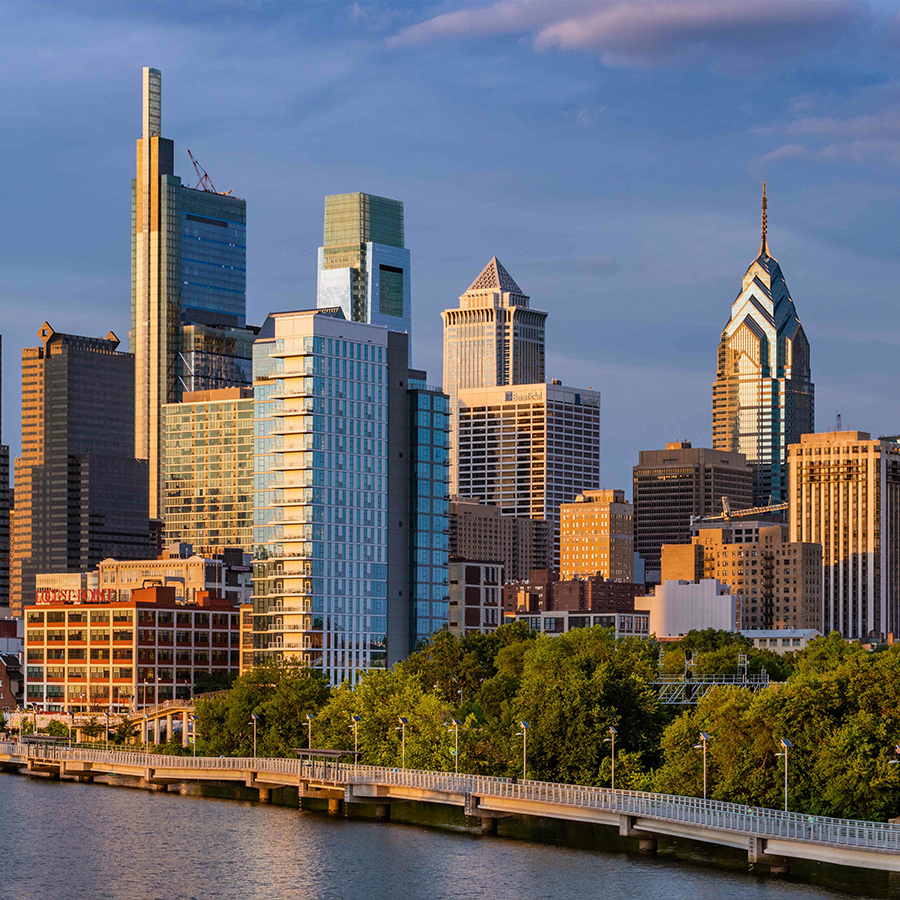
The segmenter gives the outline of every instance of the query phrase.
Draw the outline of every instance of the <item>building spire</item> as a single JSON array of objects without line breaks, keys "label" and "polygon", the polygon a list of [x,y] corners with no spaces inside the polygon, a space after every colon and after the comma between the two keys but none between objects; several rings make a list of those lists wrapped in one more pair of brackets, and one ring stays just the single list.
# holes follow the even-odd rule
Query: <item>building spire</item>
[{"label": "building spire", "polygon": [[769,256],[767,241],[767,209],[766,184],[765,179],[763,183],[762,205],[761,228],[761,237],[760,256]]}]

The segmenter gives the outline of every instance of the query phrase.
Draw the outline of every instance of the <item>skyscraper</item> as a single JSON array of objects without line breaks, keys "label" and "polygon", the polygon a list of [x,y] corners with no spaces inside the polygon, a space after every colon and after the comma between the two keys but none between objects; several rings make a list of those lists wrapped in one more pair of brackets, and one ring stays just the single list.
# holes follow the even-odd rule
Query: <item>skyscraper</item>
[{"label": "skyscraper", "polygon": [[593,577],[599,574],[603,578],[618,582],[632,582],[634,578],[634,542],[633,529],[634,507],[625,500],[625,491],[613,489],[600,490],[587,490],[577,496],[574,502],[562,504],[560,534],[560,576],[562,580]]},{"label": "skyscraper", "polygon": [[721,512],[721,497],[727,496],[733,509],[738,510],[753,506],[753,471],[742,454],[692,447],[690,442],[666,443],[665,450],[640,451],[638,465],[633,468],[633,491],[635,550],[644,562],[646,581],[659,581],[661,569],[661,549],[664,544],[688,544],[691,540],[691,517],[712,515]]},{"label": "skyscraper", "polygon": [[[181,378],[186,369],[182,353],[182,326],[188,323],[235,328],[245,327],[246,293],[246,201],[213,191],[208,178],[202,179],[203,189],[186,188],[174,173],[174,142],[161,137],[161,72],[152,68],[143,68],[143,130],[137,145],[136,177],[132,182],[132,311],[130,345],[135,357],[135,457],[148,460],[150,475],[150,516],[157,519],[161,513],[161,406],[181,399]],[[223,383],[190,385],[198,389],[221,388],[233,385]],[[190,375],[193,362],[186,366]]]},{"label": "skyscraper", "polygon": [[883,639],[900,628],[900,445],[895,437],[873,440],[867,432],[850,431],[802,435],[800,441],[787,449],[790,472],[790,540],[819,543],[822,548],[823,633],[838,631],[845,639]]},{"label": "skyscraper", "polygon": [[814,388],[810,374],[810,349],[779,264],[769,253],[767,239],[767,203],[764,184],[763,195],[761,241],[759,253],[744,275],[740,293],[732,305],[731,317],[723,332],[719,346],[717,376],[713,389],[713,449],[743,453],[755,470],[754,505],[785,502],[788,498],[786,454],[788,445],[799,441],[801,434],[814,432]]},{"label": "skyscraper", "polygon": [[410,253],[405,247],[403,202],[363,193],[326,196],[325,204],[324,245],[318,250],[317,306],[321,309],[340,307],[347,320],[384,326],[391,330],[411,333]]},{"label": "skyscraper", "polygon": [[444,389],[450,397],[451,425],[451,494],[457,491],[457,467],[455,455],[458,442],[456,433],[457,401],[461,390],[544,383],[546,377],[544,347],[546,313],[529,307],[530,300],[495,256],[487,265],[460,298],[460,308],[443,310],[444,336]]},{"label": "skyscraper", "polygon": [[134,559],[151,557],[147,501],[148,463],[134,458],[134,357],[117,351],[118,339],[112,332],[102,339],[56,333],[46,321],[37,332],[43,345],[22,350],[22,456],[15,461],[15,492],[18,499],[13,517],[11,580],[11,606],[14,615],[22,615],[22,604],[34,598],[35,574],[85,571],[109,556]]},{"label": "skyscraper", "polygon": [[389,667],[408,654],[410,645],[446,622],[447,505],[446,486],[446,398],[417,376],[410,381],[407,335],[370,324],[346,321],[340,308],[270,314],[254,346],[255,463],[254,541],[254,623],[256,659],[293,658],[327,674],[333,683],[356,679],[357,671]]},{"label": "skyscraper", "polygon": [[560,505],[573,501],[582,491],[600,488],[600,393],[554,383],[550,384],[531,384],[512,389],[500,387],[461,390],[458,394],[458,495],[462,498],[478,498],[499,508],[502,515],[523,516],[548,521],[554,529],[554,556],[558,565],[559,545]]}]

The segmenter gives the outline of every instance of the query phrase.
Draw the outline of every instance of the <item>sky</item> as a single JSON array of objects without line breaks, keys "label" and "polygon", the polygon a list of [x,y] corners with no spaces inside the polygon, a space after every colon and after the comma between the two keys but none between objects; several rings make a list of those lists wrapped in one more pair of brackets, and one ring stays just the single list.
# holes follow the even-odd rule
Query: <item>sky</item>
[{"label": "sky", "polygon": [[539,309],[547,310],[547,377],[602,392],[602,486],[630,489],[638,453],[678,439],[709,447],[718,340],[746,270],[758,252],[761,187],[768,182],[770,252],[779,260],[811,346],[817,430],[831,430],[840,411],[845,429],[900,433],[897,386],[900,174],[900,3],[860,3],[835,0],[536,0],[347,3],[246,0],[106,3],[0,0],[0,331],[3,341],[2,437],[16,455],[20,446],[20,355],[45,319],[58,331],[102,336],[113,329],[127,347],[130,312],[130,186],[141,123],[141,66],[155,66],[163,72],[163,135],[176,141],[176,173],[192,185],[189,148],[221,189],[246,199],[248,211],[248,322],[260,325],[269,311],[313,307],[325,194],[364,191],[404,201],[412,270],[414,363],[441,381],[441,309],[451,307],[495,254]]}]

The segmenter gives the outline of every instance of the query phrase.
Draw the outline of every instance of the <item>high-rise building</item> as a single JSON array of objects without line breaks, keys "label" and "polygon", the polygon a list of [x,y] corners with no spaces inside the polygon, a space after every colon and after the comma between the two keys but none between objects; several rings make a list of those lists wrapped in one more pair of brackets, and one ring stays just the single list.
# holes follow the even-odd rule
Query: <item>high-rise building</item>
[{"label": "high-rise building", "polygon": [[560,530],[560,573],[562,580],[599,575],[616,582],[632,582],[634,575],[634,532],[633,528],[634,506],[626,501],[624,490],[585,490],[577,496],[574,502],[562,504]]},{"label": "high-rise building", "polygon": [[391,330],[410,334],[411,328],[410,252],[405,247],[403,202],[358,192],[325,197],[324,245],[318,250],[317,306],[321,309],[340,307],[347,320],[384,326]]},{"label": "high-rise building", "polygon": [[778,523],[734,519],[728,522],[705,523],[697,531],[690,544],[664,545],[662,549],[662,581],[700,581],[704,579],[715,579],[730,586],[732,596],[737,600],[741,616],[741,628],[754,630],[769,629],[822,629],[822,553],[820,544],[788,541],[788,526]]},{"label": "high-rise building", "polygon": [[[7,608],[9,603],[10,545],[10,501],[9,478],[9,446],[3,445],[0,437],[0,608]],[[2,372],[2,336],[0,336],[0,372]],[[2,422],[2,402],[0,402],[0,422]]]},{"label": "high-rise building", "polygon": [[873,439],[865,432],[849,431],[803,435],[798,443],[788,447],[790,485],[789,516],[791,541],[815,542],[822,545],[823,633],[836,631],[848,639],[883,639],[900,627],[900,444],[894,439]]},{"label": "high-rise building", "polygon": [[[346,320],[338,308],[270,314],[254,347],[255,458],[254,561],[255,657],[293,658],[326,673],[333,683],[356,679],[358,671],[388,667],[408,654],[411,642],[421,636],[411,619],[444,625],[447,613],[446,580],[447,505],[445,467],[446,410],[434,402],[438,394],[409,375],[407,335],[378,326]],[[427,586],[431,597],[410,597]],[[431,460],[421,459],[427,446]]]},{"label": "high-rise building", "polygon": [[253,493],[253,390],[249,387],[185,393],[181,403],[167,404],[163,407],[164,444],[163,448],[165,541],[191,544],[198,553],[212,555],[228,548],[240,548],[248,552],[252,550]]},{"label": "high-rise building", "polygon": [[182,394],[204,391],[212,391],[236,387],[252,387],[252,347],[259,329],[252,326],[241,328],[219,325],[185,324],[181,330],[181,341],[179,386]]},{"label": "high-rise building", "polygon": [[640,451],[638,465],[633,468],[633,491],[635,550],[644,561],[647,581],[660,581],[661,549],[664,544],[691,543],[691,517],[714,515],[722,511],[721,498],[727,496],[734,511],[749,508],[753,503],[754,473],[743,454],[692,447],[690,442],[666,443],[666,450]]},{"label": "high-rise building", "polygon": [[717,377],[713,387],[713,447],[717,450],[743,453],[754,468],[754,506],[788,501],[786,453],[788,445],[800,440],[801,435],[814,431],[814,388],[810,374],[810,348],[777,260],[769,254],[767,239],[767,204],[764,186],[760,253],[744,274],[741,290],[731,309],[731,317],[722,334],[718,352]]},{"label": "high-rise building", "polygon": [[444,387],[450,398],[451,422],[451,492],[457,492],[455,448],[458,442],[456,427],[458,395],[463,390],[504,386],[537,384],[546,381],[544,345],[546,312],[529,307],[529,299],[497,258],[493,257],[463,295],[458,309],[447,309],[442,314],[444,325]]},{"label": "high-rise building", "polygon": [[505,578],[510,581],[525,581],[533,569],[553,569],[554,553],[554,534],[552,524],[544,520],[502,515],[499,507],[483,503],[476,499],[456,498],[450,500],[450,556],[475,561],[488,561],[494,559],[502,563]]},{"label": "high-rise building", "polygon": [[21,615],[23,605],[34,597],[36,573],[85,571],[107,557],[145,558],[151,555],[147,498],[148,462],[134,459],[134,357],[117,350],[119,341],[112,332],[102,339],[56,333],[46,321],[37,332],[43,345],[22,350],[22,456],[15,461],[15,505],[11,561],[11,606],[14,615]]},{"label": "high-rise building", "polygon": [[502,588],[504,581],[503,565],[497,562],[474,562],[462,559],[453,559],[449,563],[450,599],[449,631],[457,637],[471,634],[488,633],[496,630],[503,622]]},{"label": "high-rise building", "polygon": [[554,554],[558,559],[559,541],[560,504],[571,502],[583,491],[600,488],[600,393],[554,384],[529,384],[514,388],[498,387],[461,390],[458,394],[458,495],[464,498],[476,498],[498,507],[504,516],[524,516],[550,522],[554,530]]},{"label": "high-rise building", "polygon": [[143,68],[143,130],[137,142],[137,171],[132,183],[132,307],[130,347],[135,357],[135,457],[149,461],[150,515],[159,519],[162,505],[162,406],[180,400],[182,389],[181,377],[187,377],[190,387],[205,389],[234,386],[220,381],[222,366],[207,360],[216,382],[190,383],[196,365],[203,362],[191,356],[197,351],[197,334],[188,339],[187,359],[183,357],[183,326],[190,323],[238,329],[245,328],[246,302],[246,202],[240,198],[214,192],[208,178],[201,179],[202,189],[188,188],[175,173],[174,142],[161,137],[161,72],[152,68]]}]

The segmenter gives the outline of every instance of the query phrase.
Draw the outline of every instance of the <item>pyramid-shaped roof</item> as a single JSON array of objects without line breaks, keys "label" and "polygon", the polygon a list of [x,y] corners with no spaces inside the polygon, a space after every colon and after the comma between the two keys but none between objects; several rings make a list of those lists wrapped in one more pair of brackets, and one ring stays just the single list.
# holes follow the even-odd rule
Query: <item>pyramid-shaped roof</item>
[{"label": "pyramid-shaped roof", "polygon": [[523,292],[495,255],[466,291],[498,290],[525,296]]}]

